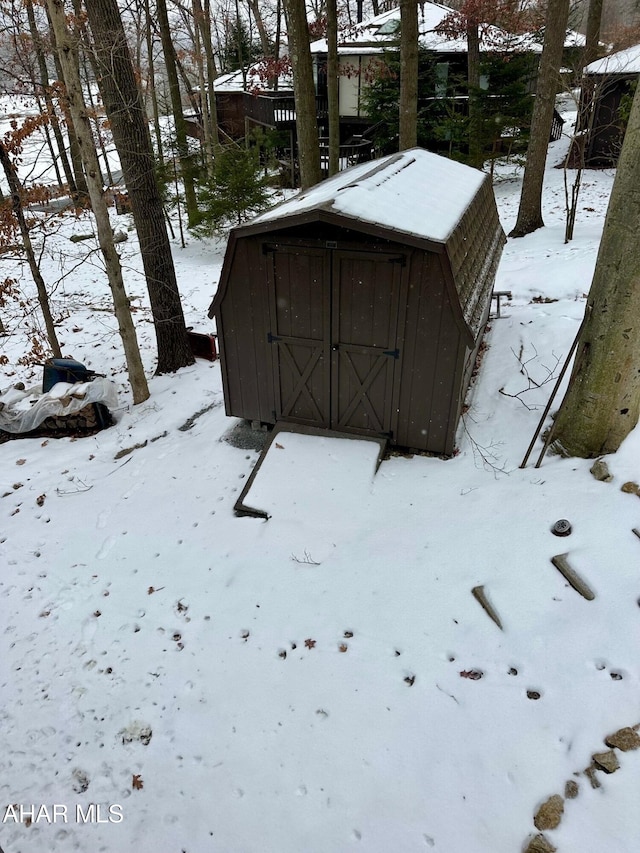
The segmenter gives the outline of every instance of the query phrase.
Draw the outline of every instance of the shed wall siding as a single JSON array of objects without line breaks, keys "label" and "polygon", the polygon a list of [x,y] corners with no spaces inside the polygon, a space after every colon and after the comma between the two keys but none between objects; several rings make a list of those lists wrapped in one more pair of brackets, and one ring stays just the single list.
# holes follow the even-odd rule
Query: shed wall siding
[{"label": "shed wall siding", "polygon": [[223,338],[221,352],[227,392],[226,407],[227,414],[237,417],[268,422],[272,421],[273,397],[272,380],[265,333],[268,322],[267,288],[262,284],[266,279],[264,260],[255,241],[240,240],[236,246],[231,268],[229,285],[220,309],[221,330]]},{"label": "shed wall siding", "polygon": [[455,424],[450,422],[452,402],[458,394],[454,382],[462,338],[450,303],[440,256],[425,255],[417,257],[418,263],[411,276],[404,336],[405,342],[399,405],[401,413],[397,439],[398,445],[444,454],[450,451]]}]

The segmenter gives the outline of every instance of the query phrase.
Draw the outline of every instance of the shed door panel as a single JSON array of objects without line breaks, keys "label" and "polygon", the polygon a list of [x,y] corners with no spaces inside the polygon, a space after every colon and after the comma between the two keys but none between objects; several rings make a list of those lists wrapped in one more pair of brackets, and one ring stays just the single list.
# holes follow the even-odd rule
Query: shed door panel
[{"label": "shed door panel", "polygon": [[331,406],[332,412],[332,427],[338,430],[370,431],[379,434],[393,434],[395,425],[397,377],[397,367],[400,353],[397,344],[400,293],[404,256],[367,253],[344,253],[335,251],[333,261],[332,360]]},{"label": "shed door panel", "polygon": [[338,430],[393,435],[397,425],[400,352],[398,348],[399,308],[406,296],[402,298],[404,255],[281,246],[270,253],[269,278],[272,360],[276,393],[275,414],[277,419],[328,427]]},{"label": "shed door panel", "polygon": [[269,277],[271,329],[269,339],[272,343],[276,414],[276,418],[324,426],[330,426],[329,368],[330,280],[325,251],[306,248],[285,248],[271,253],[272,262],[268,265]]}]

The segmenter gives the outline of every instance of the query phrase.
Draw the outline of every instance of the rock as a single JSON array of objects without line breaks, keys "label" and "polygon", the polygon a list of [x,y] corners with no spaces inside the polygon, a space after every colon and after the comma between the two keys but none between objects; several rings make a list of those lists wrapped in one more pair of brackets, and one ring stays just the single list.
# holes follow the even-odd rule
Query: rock
[{"label": "rock", "polygon": [[619,749],[623,752],[634,750],[640,748],[640,737],[636,731],[630,727],[626,727],[619,730],[605,738],[606,745],[610,747]]},{"label": "rock", "polygon": [[640,486],[636,483],[632,481],[629,481],[624,483],[621,487],[621,492],[633,494],[640,496]]},{"label": "rock", "polygon": [[561,821],[564,810],[564,799],[558,794],[552,796],[540,806],[534,818],[534,824],[537,829],[542,830],[549,830],[557,828]]},{"label": "rock", "polygon": [[113,234],[113,243],[119,243],[124,242],[128,240],[128,235],[120,229]]},{"label": "rock", "polygon": [[609,470],[607,463],[601,459],[597,459],[591,467],[590,472],[597,480],[605,482],[610,482],[614,479]]},{"label": "rock", "polygon": [[577,782],[573,780],[570,780],[566,782],[564,795],[566,799],[574,799],[578,796],[579,792],[579,786]]},{"label": "rock", "polygon": [[601,783],[597,777],[597,767],[593,764],[584,770],[584,774],[589,780],[592,788],[596,789],[601,787]]},{"label": "rock", "polygon": [[619,769],[620,765],[616,754],[613,749],[612,749],[605,752],[597,753],[592,756],[594,762],[597,768],[601,769],[608,774],[612,773]]},{"label": "rock", "polygon": [[540,834],[531,839],[528,845],[525,849],[524,853],[555,853],[556,849],[544,836]]}]

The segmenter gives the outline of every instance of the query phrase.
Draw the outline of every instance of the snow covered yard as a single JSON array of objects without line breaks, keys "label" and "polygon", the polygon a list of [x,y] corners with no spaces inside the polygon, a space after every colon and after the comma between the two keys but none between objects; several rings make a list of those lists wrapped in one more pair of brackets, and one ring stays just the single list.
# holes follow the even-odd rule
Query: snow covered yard
[{"label": "snow covered yard", "polygon": [[[567,802],[560,829],[544,833],[559,850],[623,853],[640,848],[640,826],[634,808],[640,789],[640,752],[617,753],[622,768],[610,776],[598,771],[598,790],[582,774],[612,731],[640,723],[640,538],[640,500],[619,490],[626,481],[640,482],[640,430],[608,462],[614,481],[595,481],[588,462],[547,456],[541,466],[518,468],[582,316],[613,173],[586,173],[574,241],[564,246],[562,171],[549,169],[545,190],[545,230],[506,245],[496,288],[514,293],[487,335],[487,347],[459,437],[459,454],[450,460],[393,455],[377,471],[356,440],[315,475],[312,456],[304,459],[308,476],[293,483],[286,454],[301,451],[284,435],[275,449],[271,481],[274,506],[269,521],[235,517],[232,508],[258,456],[227,441],[235,423],[224,415],[219,365],[201,361],[176,375],[151,379],[151,400],[133,409],[121,385],[117,425],[91,438],[11,441],[0,446],[0,602],[2,642],[0,661],[0,845],[5,853],[182,853],[389,853],[508,853],[524,849],[539,805],[575,779],[580,794]],[[110,314],[105,283],[98,271],[84,263],[59,287],[55,308],[70,311],[62,327],[63,352],[121,381],[123,362]],[[220,268],[223,246],[193,241],[175,254],[188,322],[201,330]],[[140,276],[128,273],[148,372],[153,371],[153,331]],[[26,377],[16,364],[29,345],[20,328],[8,329],[1,388]],[[521,182],[508,166],[495,191],[506,231],[514,223]],[[590,602],[571,588],[549,560],[562,552],[596,594]],[[503,623],[501,631],[472,595],[481,585]],[[562,540],[549,531],[559,518],[570,519],[574,532]],[[48,808],[28,826],[13,819],[32,806]],[[60,257],[56,250],[47,262],[45,279],[54,280]],[[127,266],[138,266],[132,235],[124,250]],[[559,161],[558,144],[550,151],[549,166]]]}]

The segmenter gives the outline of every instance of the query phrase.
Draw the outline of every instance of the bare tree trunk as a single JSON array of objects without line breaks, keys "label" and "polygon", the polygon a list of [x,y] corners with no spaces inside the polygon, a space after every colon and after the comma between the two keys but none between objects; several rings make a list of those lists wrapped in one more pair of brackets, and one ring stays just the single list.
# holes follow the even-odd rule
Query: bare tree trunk
[{"label": "bare tree trunk", "polygon": [[590,0],[588,10],[586,30],[586,42],[583,63],[585,66],[596,59],[599,54],[599,46],[601,25],[603,6],[603,0]]},{"label": "bare tree trunk", "polygon": [[509,237],[522,237],[544,226],[542,215],[542,191],[546,159],[550,136],[556,96],[560,79],[559,75],[569,10],[569,0],[548,0],[543,48],[540,63],[531,126],[530,139],[528,148],[521,196],[516,224]]},{"label": "bare tree trunk", "polygon": [[48,117],[49,121],[42,125],[48,149],[51,157],[51,161],[55,172],[57,185],[60,190],[69,192],[68,185],[63,181],[58,162],[58,150],[54,146],[51,131],[51,127],[53,118],[47,108],[46,104],[37,92],[34,96],[39,113]]},{"label": "bare tree trunk", "polygon": [[261,12],[258,0],[248,0],[249,7],[255,21],[259,36],[262,52],[265,57],[269,57],[272,52],[271,44],[267,32]]},{"label": "bare tree trunk", "polygon": [[36,259],[22,205],[22,200],[23,189],[14,166],[6,148],[0,139],[0,161],[8,183],[12,202],[12,208],[17,220],[29,266],[36,286],[39,303],[42,311],[49,344],[54,357],[58,358],[63,357],[57,337],[54,323],[50,308],[47,290]]},{"label": "bare tree trunk", "polygon": [[210,133],[214,159],[220,148],[219,135],[219,129],[217,115],[217,108],[214,85],[214,81],[218,74],[212,43],[210,0],[205,0],[204,10],[199,0],[193,0],[199,9],[200,17],[201,32],[206,59],[207,92],[202,94],[207,96],[210,127]]},{"label": "bare tree trunk", "polygon": [[[72,117],[69,110],[67,99],[63,92],[59,100],[61,110],[65,118],[67,129],[69,156],[73,171],[76,190],[75,200],[81,202],[89,197],[88,189],[82,163],[82,159]],[[54,61],[58,78],[62,82],[64,78],[57,48],[56,37],[51,22],[49,10],[47,5],[47,15],[49,22]]]},{"label": "bare tree trunk", "polygon": [[77,194],[77,189],[74,176],[66,152],[66,147],[51,93],[45,54],[40,34],[37,28],[33,7],[32,0],[27,0],[26,8],[30,31],[35,49],[43,95],[56,142],[59,157],[65,176],[68,185],[69,193],[72,198]]},{"label": "bare tree trunk", "polygon": [[239,66],[242,74],[244,88],[246,89],[246,73],[247,71],[243,54],[242,33],[239,6],[239,0],[234,0],[235,4],[236,24],[235,39]]},{"label": "bare tree trunk", "polygon": [[[274,49],[274,57],[277,63],[280,57],[281,37],[281,28],[282,24],[283,8],[282,6],[283,0],[276,0],[276,29]],[[273,88],[276,92],[279,87],[279,80],[277,74],[273,83]]]},{"label": "bare tree trunk", "polygon": [[305,0],[284,0],[284,5],[288,29],[290,57],[293,71],[294,91],[300,172],[300,180],[302,189],[310,188],[321,180],[316,102]]},{"label": "bare tree trunk", "polygon": [[640,413],[640,244],[640,195],[637,188],[640,184],[640,88],[635,96],[613,187],[587,305],[588,317],[579,340],[574,374],[553,428],[553,440],[569,455],[592,457],[614,452],[637,423]]},{"label": "bare tree trunk", "polygon": [[416,0],[400,0],[400,18],[401,22],[400,39],[400,86],[399,109],[399,151],[417,146],[417,105],[418,83],[418,13]]},{"label": "bare tree trunk", "polygon": [[[87,93],[89,105],[91,109],[92,120],[94,128],[94,140],[97,140],[104,165],[104,171],[106,174],[106,183],[110,186],[114,186],[114,180],[105,146],[100,124],[100,120],[97,107],[94,99],[87,67],[87,57],[83,47],[82,62],[83,73],[86,85],[85,90]],[[84,25],[77,30],[81,40],[86,39],[86,28]],[[73,2],[76,7],[76,15],[78,19],[80,15],[79,3]],[[88,49],[88,41],[86,47]]]},{"label": "bare tree trunk", "polygon": [[162,139],[159,117],[158,101],[155,83],[155,70],[153,52],[153,29],[151,19],[149,4],[149,0],[143,0],[144,4],[145,24],[146,43],[148,63],[148,89],[151,99],[156,147],[158,158],[161,165],[164,163],[164,157]]},{"label": "bare tree trunk", "polygon": [[213,172],[213,145],[211,135],[211,128],[209,112],[209,104],[201,38],[201,28],[199,19],[202,13],[198,0],[192,0],[192,11],[194,22],[193,30],[194,50],[194,58],[198,75],[200,115],[203,133],[203,142],[204,160],[207,173],[210,177]]},{"label": "bare tree trunk", "polygon": [[481,169],[484,162],[484,154],[481,133],[482,118],[478,102],[478,94],[480,86],[480,48],[479,25],[478,21],[469,19],[467,26],[468,72],[468,126],[469,164]]},{"label": "bare tree trunk", "polygon": [[337,5],[336,0],[326,0],[327,20],[327,40],[328,48],[327,71],[328,111],[329,137],[329,153],[328,172],[329,176],[336,174],[340,167],[340,122],[339,99],[339,70],[338,47],[338,28]]},{"label": "bare tree trunk", "polygon": [[135,222],[151,305],[158,347],[157,373],[172,372],[194,362],[188,341],[172,256],[164,219],[164,211],[155,175],[154,156],[141,94],[137,86],[125,35],[116,0],[92,0],[87,6],[89,23],[93,34],[98,82],[120,160]]},{"label": "bare tree trunk", "polygon": [[195,186],[195,181],[193,160],[190,155],[184,113],[182,107],[175,51],[171,36],[166,4],[166,0],[157,0],[157,6],[158,20],[169,87],[176,134],[176,143],[184,188],[188,222],[189,226],[194,226],[199,221],[199,214]]},{"label": "bare tree trunk", "polygon": [[86,174],[88,190],[96,223],[99,244],[104,258],[109,283],[113,297],[114,307],[124,351],[135,404],[148,400],[149,391],[139,350],[128,298],[125,290],[119,256],[115,248],[106,200],[104,196],[99,164],[89,118],[83,99],[77,56],[77,38],[72,36],[67,26],[63,0],[47,0],[47,6],[55,36],[66,86],[69,108],[72,115]]}]

